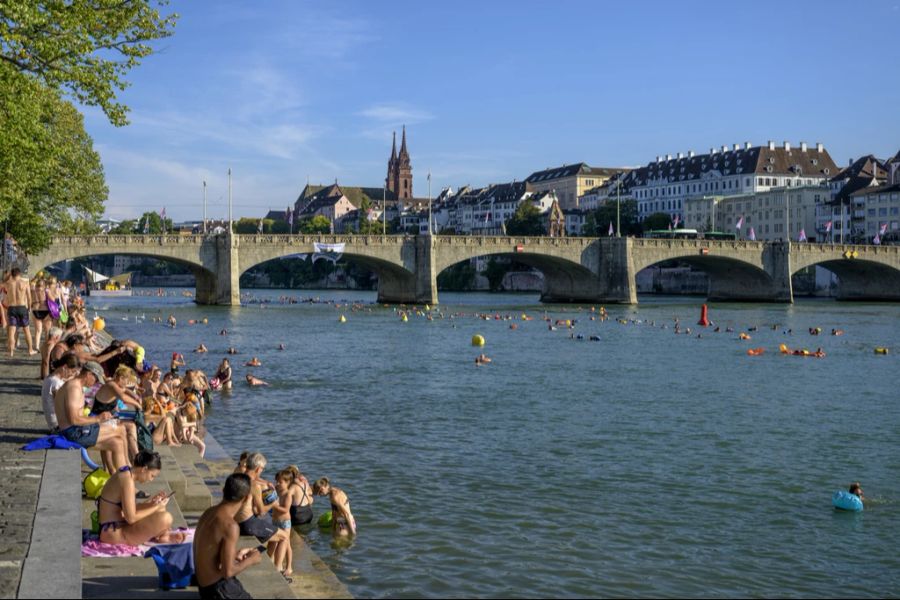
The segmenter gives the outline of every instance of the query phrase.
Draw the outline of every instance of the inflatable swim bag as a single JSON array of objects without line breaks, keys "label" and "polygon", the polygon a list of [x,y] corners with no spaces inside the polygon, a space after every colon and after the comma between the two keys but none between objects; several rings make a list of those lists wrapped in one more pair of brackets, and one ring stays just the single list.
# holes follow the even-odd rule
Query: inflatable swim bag
[{"label": "inflatable swim bag", "polygon": [[863,510],[863,502],[859,497],[846,491],[841,490],[835,492],[832,498],[833,504],[836,509],[848,511],[858,512]]},{"label": "inflatable swim bag", "polygon": [[330,528],[332,525],[332,512],[329,510],[321,515],[318,520],[318,526],[322,528]]}]

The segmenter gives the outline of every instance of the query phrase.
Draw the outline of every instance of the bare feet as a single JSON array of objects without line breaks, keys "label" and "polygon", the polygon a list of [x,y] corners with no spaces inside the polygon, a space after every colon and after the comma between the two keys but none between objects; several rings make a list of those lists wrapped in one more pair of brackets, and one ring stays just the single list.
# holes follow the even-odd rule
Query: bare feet
[{"label": "bare feet", "polygon": [[187,538],[187,533],[180,531],[170,531],[155,538],[155,543],[166,544],[177,544],[184,543]]}]

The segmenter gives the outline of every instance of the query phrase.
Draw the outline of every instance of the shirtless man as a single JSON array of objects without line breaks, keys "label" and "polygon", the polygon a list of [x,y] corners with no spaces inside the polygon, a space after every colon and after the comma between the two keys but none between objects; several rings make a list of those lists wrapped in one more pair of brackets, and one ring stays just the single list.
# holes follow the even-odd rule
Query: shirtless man
[{"label": "shirtless man", "polygon": [[247,383],[252,386],[268,386],[268,383],[247,373],[246,378]]},{"label": "shirtless man", "polygon": [[21,270],[15,266],[10,273],[10,279],[5,283],[8,322],[8,344],[9,356],[13,358],[17,340],[17,330],[20,328],[24,330],[29,356],[38,353],[33,347],[33,342],[29,326],[30,287],[28,280],[21,277]]},{"label": "shirtless man", "polygon": [[237,516],[250,502],[251,480],[246,474],[232,474],[227,478],[223,490],[223,497],[221,502],[205,511],[198,522],[193,541],[195,571],[201,599],[230,598],[252,598],[245,590],[236,576],[249,567],[261,563],[261,554],[258,549],[236,549],[240,531],[237,522]]},{"label": "shirtless man", "polygon": [[[51,354],[53,350],[62,338],[64,331],[58,327],[51,327],[47,335],[45,341],[41,347],[41,362],[40,375],[41,379],[45,379],[50,373]],[[58,353],[57,359],[63,355],[66,352]]]},{"label": "shirtless man", "polygon": [[91,416],[84,416],[84,387],[91,388],[97,383],[106,383],[102,368],[97,362],[88,362],[83,365],[79,374],[64,384],[55,395],[54,400],[55,411],[61,435],[70,441],[77,443],[86,448],[94,446],[103,452],[109,452],[112,464],[116,470],[129,465],[126,455],[127,442],[125,436],[125,428],[120,426],[115,422],[109,424],[105,423],[113,418],[109,412]]}]

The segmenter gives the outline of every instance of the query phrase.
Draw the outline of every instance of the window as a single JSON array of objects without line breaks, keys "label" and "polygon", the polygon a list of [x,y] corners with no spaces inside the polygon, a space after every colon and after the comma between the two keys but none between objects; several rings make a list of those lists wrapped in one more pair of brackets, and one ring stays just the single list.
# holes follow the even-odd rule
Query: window
[{"label": "window", "polygon": [[887,208],[885,207],[883,207],[878,209],[879,213],[878,211],[879,216],[887,216]]},{"label": "window", "polygon": [[867,212],[868,216],[876,216],[876,209],[872,208],[869,208]]}]

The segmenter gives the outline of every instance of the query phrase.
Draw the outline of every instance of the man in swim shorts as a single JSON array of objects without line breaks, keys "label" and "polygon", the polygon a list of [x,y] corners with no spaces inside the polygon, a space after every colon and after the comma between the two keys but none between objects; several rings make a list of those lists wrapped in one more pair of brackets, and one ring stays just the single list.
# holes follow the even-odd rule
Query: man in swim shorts
[{"label": "man in swim shorts", "polygon": [[24,330],[28,354],[32,355],[36,354],[29,325],[30,286],[28,280],[22,277],[19,267],[13,267],[10,272],[10,278],[5,285],[8,307],[7,312],[8,324],[7,328],[8,334],[8,344],[9,356],[13,358],[17,339],[18,328]]},{"label": "man in swim shorts", "polygon": [[227,478],[223,490],[223,497],[221,502],[205,511],[198,522],[193,541],[195,571],[201,599],[236,598],[252,598],[245,590],[236,576],[249,567],[260,563],[262,554],[256,549],[248,549],[237,550],[237,544],[240,532],[237,523],[237,516],[250,502],[251,480],[246,474],[232,474]]},{"label": "man in swim shorts", "polygon": [[127,440],[124,426],[120,428],[109,412],[104,412],[98,415],[84,416],[85,398],[83,389],[92,387],[98,383],[106,383],[102,368],[97,362],[88,362],[83,365],[79,374],[68,381],[56,392],[54,399],[55,411],[58,421],[59,433],[69,441],[77,443],[86,448],[95,447],[106,455],[109,463],[116,469],[130,466],[126,456]]},{"label": "man in swim shorts", "polygon": [[262,474],[268,462],[263,454],[255,452],[248,455],[246,462],[246,474],[250,477],[252,501],[238,513],[236,519],[239,525],[241,535],[255,536],[260,542],[267,545],[267,553],[271,558],[277,548],[278,543],[289,539],[291,533],[280,529],[273,524],[269,511],[278,501],[277,493],[272,502],[267,503],[263,498],[263,490],[269,491],[269,484],[261,478]]}]

